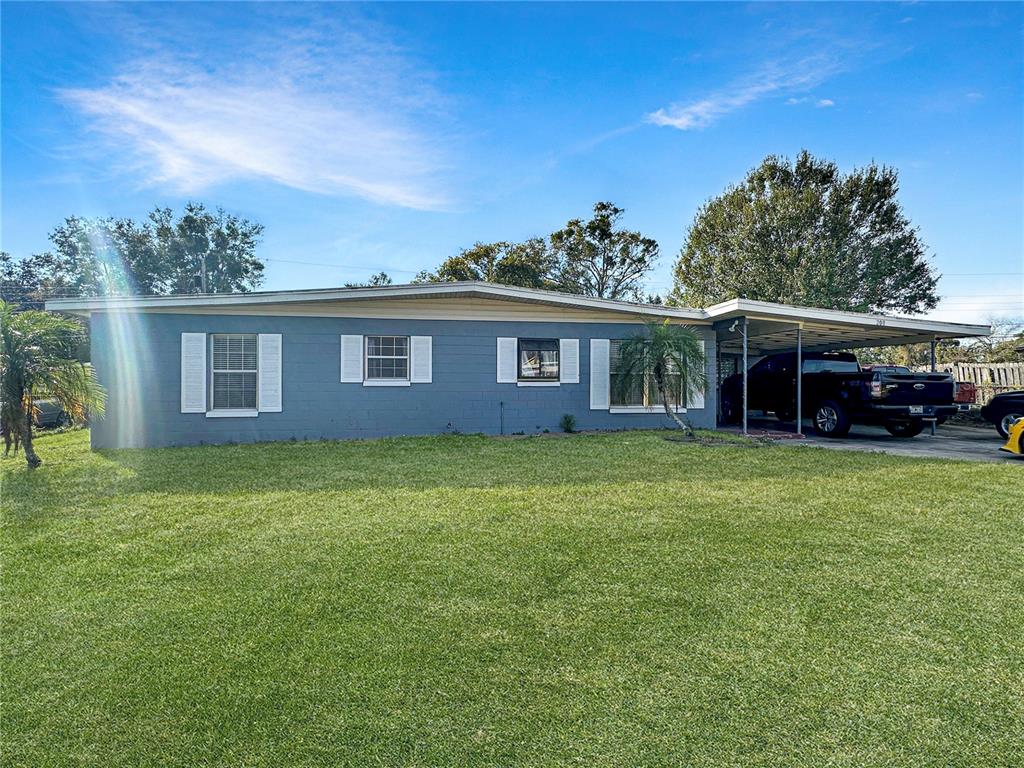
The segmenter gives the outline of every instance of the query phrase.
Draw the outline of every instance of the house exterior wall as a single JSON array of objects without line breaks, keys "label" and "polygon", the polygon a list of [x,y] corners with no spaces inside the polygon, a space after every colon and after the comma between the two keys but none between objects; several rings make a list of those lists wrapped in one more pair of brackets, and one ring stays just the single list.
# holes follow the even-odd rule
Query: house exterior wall
[{"label": "house exterior wall", "polygon": [[[105,417],[96,419],[91,430],[93,448],[146,447],[283,440],[344,439],[436,434],[451,430],[490,434],[559,430],[559,421],[564,413],[574,414],[578,429],[656,428],[669,425],[664,413],[617,413],[590,409],[590,339],[628,338],[643,328],[639,322],[552,322],[281,316],[224,314],[122,313],[95,312],[91,317],[92,362],[109,395]],[[281,333],[283,407],[280,413],[261,413],[256,417],[211,418],[202,413],[181,413],[181,333]],[[342,334],[431,336],[433,340],[432,382],[400,387],[370,387],[340,381],[340,338]],[[497,337],[579,338],[579,383],[548,387],[526,387],[496,382]],[[709,386],[702,409],[690,409],[687,416],[696,427],[714,427],[716,410],[715,336],[711,326],[698,326],[707,353]]]}]

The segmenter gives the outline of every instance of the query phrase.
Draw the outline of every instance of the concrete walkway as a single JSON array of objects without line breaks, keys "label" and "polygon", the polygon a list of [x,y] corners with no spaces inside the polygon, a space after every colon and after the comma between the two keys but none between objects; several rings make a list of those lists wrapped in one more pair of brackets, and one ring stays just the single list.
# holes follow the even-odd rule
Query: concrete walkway
[{"label": "concrete walkway", "polygon": [[[809,420],[805,420],[804,429],[807,436],[803,439],[792,439],[786,443],[819,446],[840,450],[878,451],[892,454],[925,458],[949,458],[973,461],[1018,462],[1024,467],[1024,460],[1020,457],[997,450],[1005,442],[992,426],[987,428],[947,425],[939,426],[934,438],[927,429],[915,438],[893,438],[881,427],[855,425],[848,436],[842,439],[828,439],[814,435]],[[751,432],[764,431],[793,434],[796,428],[791,424],[783,424],[772,418],[751,418],[747,424]]]}]

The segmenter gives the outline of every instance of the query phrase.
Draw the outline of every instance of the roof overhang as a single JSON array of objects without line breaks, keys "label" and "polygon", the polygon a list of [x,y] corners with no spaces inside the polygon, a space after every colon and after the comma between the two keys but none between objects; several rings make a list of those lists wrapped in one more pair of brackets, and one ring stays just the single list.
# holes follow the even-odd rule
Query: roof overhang
[{"label": "roof overhang", "polygon": [[166,310],[206,308],[212,310],[225,307],[252,307],[257,310],[261,305],[306,304],[368,300],[385,301],[396,299],[475,298],[616,312],[636,316],[701,321],[707,320],[704,310],[637,303],[567,294],[553,291],[481,282],[450,282],[355,288],[343,288],[223,294],[103,297],[48,300],[45,305],[47,310],[87,315],[93,312]]},{"label": "roof overhang", "polygon": [[203,311],[244,310],[251,307],[257,314],[261,306],[269,309],[290,305],[315,305],[341,302],[472,298],[617,313],[635,318],[664,319],[715,325],[723,352],[739,351],[742,341],[741,320],[746,319],[748,330],[748,349],[756,355],[795,349],[798,329],[804,350],[813,351],[914,343],[956,338],[984,337],[991,334],[990,326],[961,324],[875,314],[803,307],[744,299],[734,299],[702,309],[644,304],[574,295],[545,290],[478,282],[449,282],[357,288],[342,288],[221,294],[104,297],[55,299],[46,302],[46,309],[88,316],[94,312]]},{"label": "roof overhang", "polygon": [[991,326],[965,324],[874,314],[794,306],[743,299],[735,299],[709,307],[706,311],[709,318],[714,320],[722,350],[726,352],[739,352],[742,348],[742,320],[746,318],[748,330],[748,350],[756,355],[796,349],[798,329],[802,348],[807,351],[824,351],[875,346],[887,346],[936,341],[944,339],[985,337],[991,334]]}]

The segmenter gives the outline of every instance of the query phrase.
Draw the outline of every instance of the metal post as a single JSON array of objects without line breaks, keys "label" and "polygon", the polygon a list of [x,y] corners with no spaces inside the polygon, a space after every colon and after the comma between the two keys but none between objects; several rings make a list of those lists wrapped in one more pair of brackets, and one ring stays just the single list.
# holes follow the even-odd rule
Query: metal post
[{"label": "metal post", "polygon": [[[932,373],[936,372],[936,340],[933,339],[930,343],[930,369]],[[930,432],[933,437],[936,433],[936,420],[933,419],[930,424]]]},{"label": "metal post", "polygon": [[742,404],[743,408],[742,419],[742,431],[745,436],[748,432],[748,374],[747,370],[748,366],[748,320],[744,316],[743,331],[743,372],[742,383],[743,387],[742,396]]},{"label": "metal post", "polygon": [[797,436],[802,436],[802,333],[802,328],[798,325],[797,332],[796,371],[796,432]]}]

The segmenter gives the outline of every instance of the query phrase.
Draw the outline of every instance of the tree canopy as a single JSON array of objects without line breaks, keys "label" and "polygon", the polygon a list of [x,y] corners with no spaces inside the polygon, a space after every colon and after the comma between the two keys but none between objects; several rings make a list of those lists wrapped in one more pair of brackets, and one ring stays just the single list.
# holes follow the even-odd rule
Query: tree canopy
[{"label": "tree canopy", "polygon": [[814,157],[803,150],[794,162],[769,155],[746,179],[700,207],[674,269],[673,303],[704,307],[737,296],[751,299],[855,311],[919,313],[935,308],[937,275],[927,261],[925,245],[905,215],[898,200],[898,178],[895,169],[873,164],[844,175],[835,163]]},{"label": "tree canopy", "polygon": [[594,206],[592,219],[585,221],[577,219],[570,220],[565,227],[550,236],[551,248],[556,257],[553,280],[558,289],[570,293],[602,298],[638,301],[642,299],[643,278],[654,267],[659,255],[659,247],[656,241],[637,232],[621,228],[620,223],[624,210],[609,202],[598,202]]},{"label": "tree canopy", "polygon": [[543,238],[532,238],[522,243],[511,243],[507,242],[483,243],[479,242],[442,262],[434,273],[424,272],[417,276],[417,282],[485,281],[518,286],[539,288],[550,287],[550,275],[554,264]]},{"label": "tree canopy", "polygon": [[589,220],[573,219],[547,238],[535,237],[521,243],[502,241],[491,243],[479,242],[442,262],[436,271],[419,273],[416,282],[440,282],[478,280],[527,287],[543,288],[581,295],[639,301],[643,296],[642,281],[655,264],[659,252],[657,242],[637,232],[625,229],[619,224],[625,210],[607,201],[594,204],[593,215]]},{"label": "tree canopy", "polygon": [[8,253],[0,256],[0,290],[4,299],[25,308],[39,307],[46,297],[142,294],[218,293],[252,291],[262,282],[264,265],[255,253],[264,227],[218,209],[212,212],[199,203],[188,203],[178,217],[170,208],[155,208],[142,223],[126,218],[97,218],[69,217],[50,234],[53,250],[15,261]]}]

